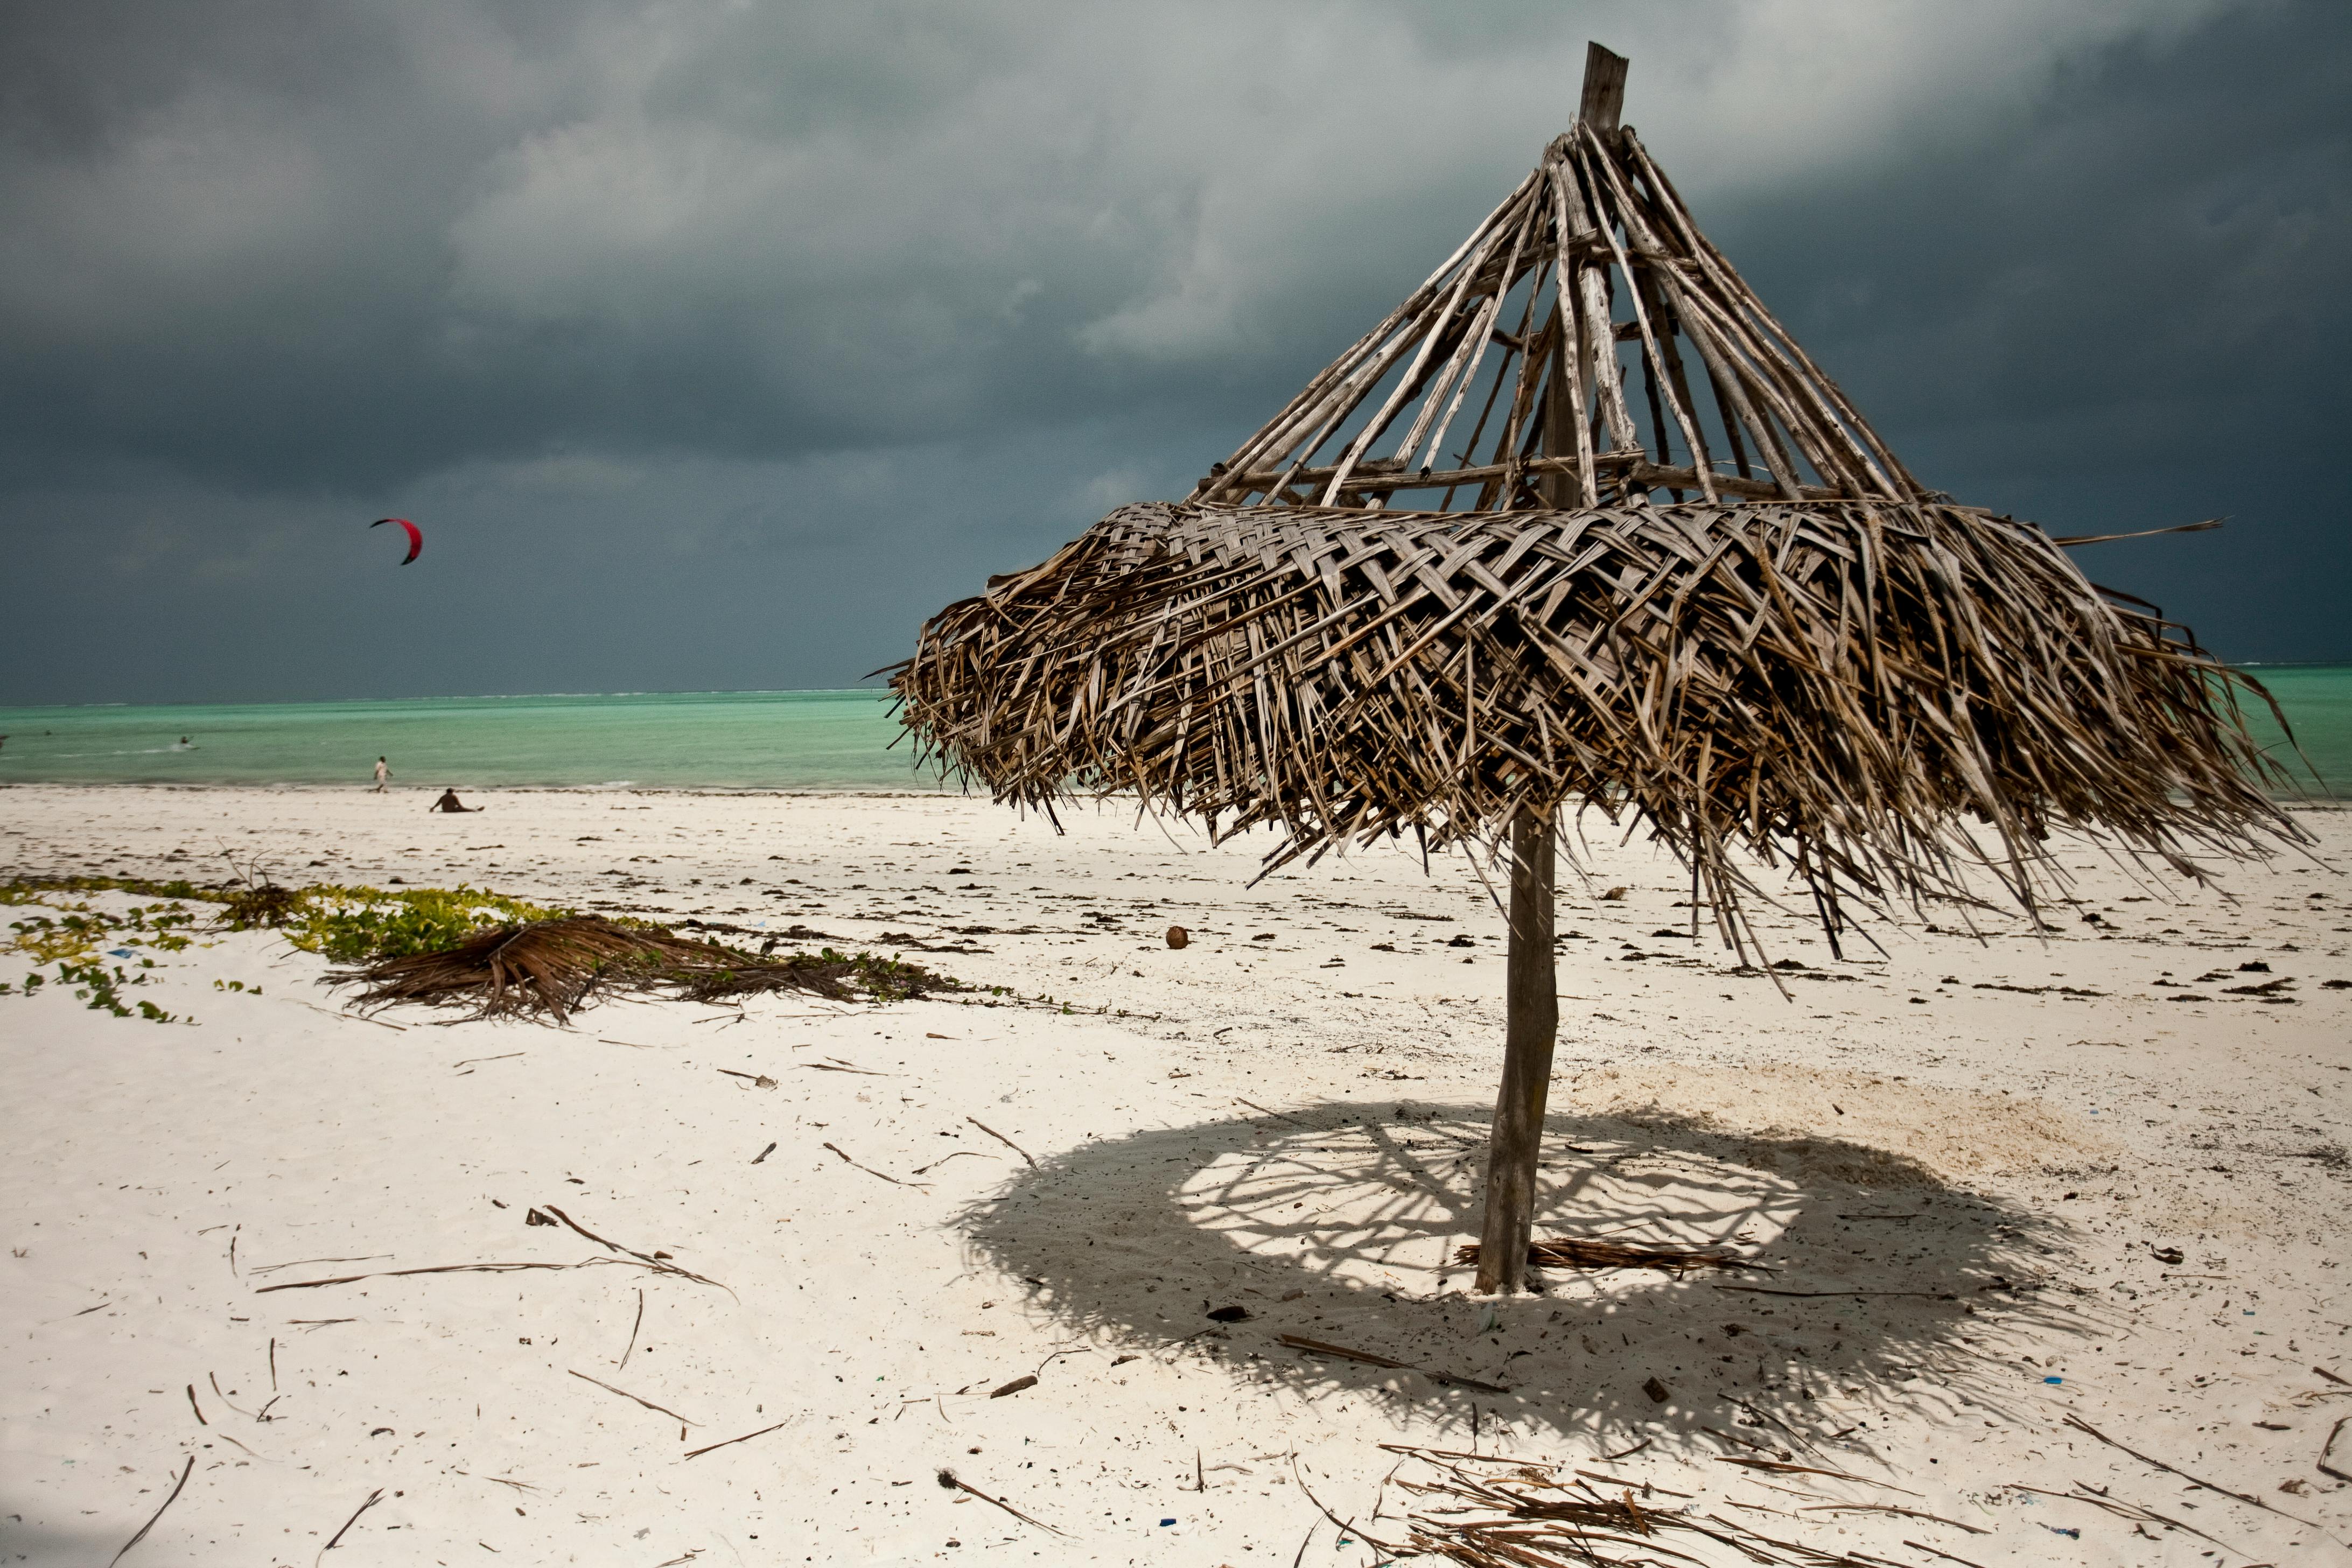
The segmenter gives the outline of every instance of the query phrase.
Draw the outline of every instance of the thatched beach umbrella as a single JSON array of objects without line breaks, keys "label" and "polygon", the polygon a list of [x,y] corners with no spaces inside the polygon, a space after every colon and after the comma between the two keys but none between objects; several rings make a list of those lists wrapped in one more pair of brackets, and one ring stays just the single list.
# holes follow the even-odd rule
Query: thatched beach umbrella
[{"label": "thatched beach umbrella", "polygon": [[2062,878],[2042,845],[2053,828],[2092,828],[2193,877],[2190,852],[2249,853],[2294,829],[2258,784],[2272,769],[2240,724],[2237,692],[2260,692],[2146,605],[2090,584],[2052,537],[1922,486],[1708,241],[1632,128],[1619,125],[1626,61],[1594,45],[1575,125],[1425,282],[1205,478],[1182,503],[1123,506],[1051,558],[934,616],[893,683],[925,754],[1005,801],[1045,808],[1068,795],[1129,793],[1227,835],[1268,823],[1286,834],[1269,866],[1409,830],[1427,844],[1511,845],[1507,1050],[1490,1161],[1477,1288],[1522,1288],[1557,1012],[1553,976],[1553,856],[1568,807],[1647,827],[1690,868],[1694,899],[1745,962],[1756,950],[1743,904],[1757,863],[1801,885],[1833,943],[1849,907],[1979,898],[1987,879],[2031,912]]}]

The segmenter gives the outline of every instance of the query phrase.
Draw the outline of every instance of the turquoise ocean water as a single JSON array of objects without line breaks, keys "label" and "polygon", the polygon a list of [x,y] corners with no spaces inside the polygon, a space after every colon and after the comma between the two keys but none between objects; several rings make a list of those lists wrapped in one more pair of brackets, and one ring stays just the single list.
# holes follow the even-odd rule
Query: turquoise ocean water
[{"label": "turquoise ocean water", "polygon": [[2352,666],[2250,666],[2248,671],[2267,688],[2284,711],[2304,758],[2294,757],[2266,712],[2255,715],[2250,727],[2295,774],[2306,789],[2318,793],[2310,777],[2315,771],[2328,793],[2352,801]]},{"label": "turquoise ocean water", "polygon": [[910,746],[873,689],[803,692],[577,695],[294,703],[0,709],[0,782],[363,784],[379,755],[388,756],[397,784],[435,788],[528,785],[889,790],[936,790],[937,782],[913,771]]},{"label": "turquoise ocean water", "polygon": [[[202,706],[0,708],[0,782],[364,785],[378,754],[388,755],[398,784],[408,786],[620,786],[880,791],[938,789],[936,780],[917,773],[882,694],[868,689],[803,692],[583,695]],[[2335,794],[2352,798],[2352,666],[2269,667],[2253,671],[2277,696],[2312,763]],[[2277,739],[2265,715],[2257,724],[2265,740]]]}]

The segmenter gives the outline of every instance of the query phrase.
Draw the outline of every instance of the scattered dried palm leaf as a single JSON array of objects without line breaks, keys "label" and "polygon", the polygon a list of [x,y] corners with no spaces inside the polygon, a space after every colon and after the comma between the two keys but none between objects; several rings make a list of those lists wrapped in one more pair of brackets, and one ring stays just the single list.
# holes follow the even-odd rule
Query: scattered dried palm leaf
[{"label": "scattered dried palm leaf", "polygon": [[[1423,1501],[1404,1515],[1405,1539],[1382,1541],[1359,1529],[1380,1551],[1400,1557],[1428,1553],[1480,1568],[1651,1568],[1665,1563],[1696,1563],[1717,1560],[1694,1554],[1708,1542],[1728,1548],[1751,1563],[1813,1568],[1889,1568],[1890,1558],[1853,1555],[1830,1546],[1766,1536],[1717,1514],[1699,1515],[1695,1505],[1668,1509],[1639,1500],[1631,1486],[1619,1486],[1612,1496],[1582,1477],[1559,1479],[1519,1459],[1440,1458],[1424,1450],[1414,1458],[1435,1474],[1433,1480],[1399,1479],[1399,1489]],[[1507,1473],[1490,1473],[1474,1466],[1507,1467]]]}]

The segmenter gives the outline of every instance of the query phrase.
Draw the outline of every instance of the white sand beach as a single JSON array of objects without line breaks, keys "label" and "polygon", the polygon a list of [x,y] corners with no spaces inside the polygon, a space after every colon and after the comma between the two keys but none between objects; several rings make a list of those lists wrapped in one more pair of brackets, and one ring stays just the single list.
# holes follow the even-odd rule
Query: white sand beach
[{"label": "white sand beach", "polygon": [[[690,916],[906,957],[1011,993],[898,1005],[606,1003],[563,1028],[400,1010],[354,1017],[318,982],[328,965],[264,932],[217,933],[166,956],[140,994],[189,1022],[111,1017],[56,985],[0,997],[0,1099],[8,1134],[0,1279],[0,1562],[103,1564],[187,1480],[126,1563],[1370,1563],[1415,1506],[1407,1447],[1519,1458],[1674,1511],[1899,1564],[2352,1563],[2352,815],[2305,811],[2318,857],[2221,868],[2215,888],[2146,883],[2088,846],[2061,854],[2081,880],[2046,935],[1999,916],[1873,927],[1838,960],[1802,914],[1762,920],[1786,992],[1690,928],[1688,879],[1668,857],[1595,833],[1589,884],[1562,874],[1559,1044],[1538,1233],[1727,1245],[1762,1268],[1733,1271],[1546,1270],[1540,1295],[1486,1300],[1450,1257],[1475,1234],[1484,1132],[1501,1058],[1504,920],[1466,863],[1386,849],[1250,881],[1267,840],[1223,846],[1109,809],[1046,822],[961,799],[491,790],[475,816],[426,816],[435,792],[25,787],[0,790],[0,874],[213,878],[256,858],[279,881],[477,887],[580,907]],[[1389,1368],[1285,1344],[1286,1334],[1404,1364]]]}]

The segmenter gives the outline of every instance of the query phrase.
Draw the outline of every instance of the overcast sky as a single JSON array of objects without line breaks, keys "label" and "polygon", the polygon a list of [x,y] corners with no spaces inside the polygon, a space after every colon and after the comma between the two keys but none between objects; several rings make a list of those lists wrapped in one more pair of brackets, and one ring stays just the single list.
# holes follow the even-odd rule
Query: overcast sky
[{"label": "overcast sky", "polygon": [[[2084,551],[2095,578],[2157,600],[2234,659],[2352,661],[2352,538],[2342,471],[2352,437],[2352,5],[2268,0],[1550,4],[762,4],[756,0],[76,0],[0,7],[0,528],[6,539],[0,704],[840,686],[904,655],[926,614],[1054,548],[1118,502],[1181,494],[1444,258],[1571,118],[1588,37],[1632,57],[1626,111],[1719,244],[1926,482],[2074,533],[2232,516],[2223,531]],[[368,521],[410,516],[428,541],[415,566]]]}]

